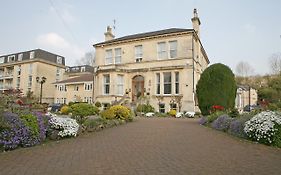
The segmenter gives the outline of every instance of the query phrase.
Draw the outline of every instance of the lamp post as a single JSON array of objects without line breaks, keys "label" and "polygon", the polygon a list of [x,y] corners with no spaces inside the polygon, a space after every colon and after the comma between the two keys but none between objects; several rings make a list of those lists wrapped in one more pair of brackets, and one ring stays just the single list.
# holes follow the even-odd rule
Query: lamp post
[{"label": "lamp post", "polygon": [[36,77],[36,82],[40,84],[40,104],[42,104],[42,85],[46,82],[47,78],[43,76],[44,77],[39,78],[41,77]]}]

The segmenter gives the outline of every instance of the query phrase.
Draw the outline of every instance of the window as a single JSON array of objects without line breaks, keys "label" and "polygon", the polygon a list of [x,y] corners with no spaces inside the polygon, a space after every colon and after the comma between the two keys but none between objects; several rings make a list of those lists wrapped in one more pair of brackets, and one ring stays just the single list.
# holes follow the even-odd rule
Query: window
[{"label": "window", "polygon": [[167,59],[166,43],[167,42],[161,42],[159,43],[158,44],[158,58],[161,59]]},{"label": "window", "polygon": [[112,53],[112,49],[108,50],[106,50],[105,60],[105,64],[112,64],[113,63],[112,56],[113,58]]},{"label": "window", "polygon": [[163,73],[164,77],[164,94],[171,94],[171,72],[165,72],[167,73]]},{"label": "window", "polygon": [[33,59],[35,56],[35,54],[33,50],[31,53],[30,51],[30,59]]},{"label": "window", "polygon": [[12,56],[8,56],[8,62],[14,62],[15,60],[15,55],[10,55]]},{"label": "window", "polygon": [[19,53],[21,54],[18,54],[18,61],[22,61],[23,57],[23,53]]},{"label": "window", "polygon": [[81,72],[85,72],[85,67],[81,67]]},{"label": "window", "polygon": [[17,89],[21,88],[20,87],[20,77],[17,77],[16,86]]},{"label": "window", "polygon": [[32,76],[29,76],[28,79],[28,87],[31,87],[32,85]]},{"label": "window", "polygon": [[124,93],[124,76],[122,75],[117,75],[117,90],[116,94],[119,95],[123,95]]},{"label": "window", "polygon": [[33,65],[31,64],[29,64],[29,74],[32,74],[33,70]]},{"label": "window", "polygon": [[92,103],[92,97],[84,97],[84,102],[86,102],[90,104]]},{"label": "window", "polygon": [[177,104],[175,103],[170,103],[170,110],[174,110],[177,111]]},{"label": "window", "polygon": [[4,63],[5,59],[5,57],[0,57],[0,63]]},{"label": "window", "polygon": [[156,73],[156,94],[160,94],[160,73]]},{"label": "window", "polygon": [[136,62],[141,62],[142,60],[143,54],[142,45],[138,45],[140,46],[135,46],[135,56]]},{"label": "window", "polygon": [[116,48],[115,51],[115,64],[117,64],[121,63],[121,48]]},{"label": "window", "polygon": [[79,90],[79,86],[77,85],[74,86],[74,91],[78,91]]},{"label": "window", "polygon": [[62,85],[59,85],[58,88],[58,90],[62,92],[63,91],[67,91],[67,90],[66,86]]},{"label": "window", "polygon": [[84,89],[87,90],[87,91],[92,90],[93,86],[92,87],[92,83],[85,83],[84,85]]},{"label": "window", "polygon": [[60,79],[60,74],[61,70],[58,66],[57,68],[56,73],[56,81],[59,81]]},{"label": "window", "polygon": [[109,103],[103,103],[103,110],[105,110],[109,109],[110,105]]},{"label": "window", "polygon": [[21,65],[19,65],[17,69],[17,75],[20,76],[21,74]]},{"label": "window", "polygon": [[58,56],[57,57],[57,62],[58,64],[62,64],[62,57]]},{"label": "window", "polygon": [[169,46],[170,50],[169,51],[170,55],[170,58],[176,58],[177,56],[177,41],[170,41],[169,44],[170,48]]},{"label": "window", "polygon": [[110,75],[104,75],[104,91],[103,91],[105,95],[108,95],[110,92]]},{"label": "window", "polygon": [[163,103],[159,103],[159,112],[161,113],[165,113],[165,104]]},{"label": "window", "polygon": [[179,72],[175,72],[175,94],[179,94]]}]

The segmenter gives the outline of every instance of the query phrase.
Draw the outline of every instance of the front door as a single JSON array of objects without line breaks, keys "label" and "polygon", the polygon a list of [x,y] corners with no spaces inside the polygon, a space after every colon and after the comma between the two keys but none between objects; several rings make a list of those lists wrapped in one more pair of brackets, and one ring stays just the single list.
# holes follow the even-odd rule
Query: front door
[{"label": "front door", "polygon": [[144,95],[144,77],[140,75],[135,76],[132,80],[132,101],[134,102],[140,97]]}]

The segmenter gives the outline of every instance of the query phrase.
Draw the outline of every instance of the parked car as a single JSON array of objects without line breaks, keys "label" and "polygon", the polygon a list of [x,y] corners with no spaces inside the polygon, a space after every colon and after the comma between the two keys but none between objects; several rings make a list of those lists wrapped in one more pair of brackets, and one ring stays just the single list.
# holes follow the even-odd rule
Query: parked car
[{"label": "parked car", "polygon": [[60,110],[63,105],[58,103],[55,103],[50,106],[51,108],[51,112],[56,112],[60,111]]},{"label": "parked car", "polygon": [[260,109],[260,106],[256,105],[246,105],[243,109],[244,112],[252,112],[250,111],[254,110]]}]

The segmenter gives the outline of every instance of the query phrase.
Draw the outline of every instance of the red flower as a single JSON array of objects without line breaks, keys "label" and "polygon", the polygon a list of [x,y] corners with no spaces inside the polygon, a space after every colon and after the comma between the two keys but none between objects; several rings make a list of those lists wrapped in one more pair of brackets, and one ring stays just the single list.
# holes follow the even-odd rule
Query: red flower
[{"label": "red flower", "polygon": [[224,107],[219,105],[215,105],[211,107],[213,108],[211,109],[216,110],[224,110]]},{"label": "red flower", "polygon": [[16,104],[21,105],[23,105],[23,101],[19,99],[16,101]]}]

